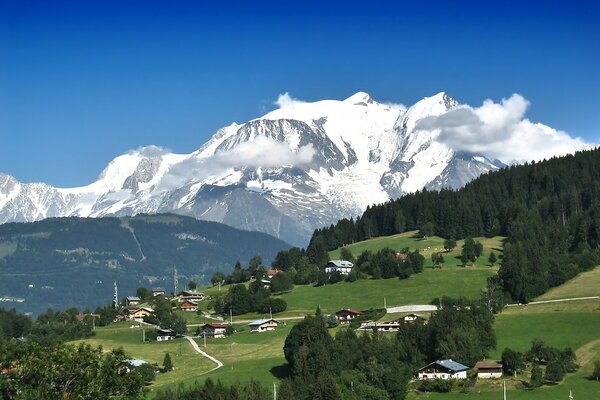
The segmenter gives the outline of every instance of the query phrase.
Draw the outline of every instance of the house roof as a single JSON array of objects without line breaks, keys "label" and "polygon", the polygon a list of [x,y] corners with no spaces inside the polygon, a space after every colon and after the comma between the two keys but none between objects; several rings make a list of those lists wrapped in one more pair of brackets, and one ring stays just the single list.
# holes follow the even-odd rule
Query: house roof
[{"label": "house roof", "polygon": [[343,267],[347,268],[351,268],[353,267],[353,263],[349,261],[345,260],[332,260],[326,265],[334,264],[335,266],[339,268]]},{"label": "house roof", "polygon": [[502,363],[500,363],[494,360],[483,360],[478,362],[477,362],[474,368],[479,369],[485,369],[498,368],[498,369],[503,367]]},{"label": "house roof", "polygon": [[277,269],[270,269],[265,271],[266,275],[274,275],[278,273],[283,272]]},{"label": "house roof", "polygon": [[190,304],[193,306],[197,306],[198,304],[195,302],[191,300],[186,300],[182,305],[182,307],[189,303]]},{"label": "house roof", "polygon": [[261,325],[265,323],[273,321],[273,322],[277,323],[279,322],[273,319],[260,319],[252,322],[248,323],[248,325],[253,326]]},{"label": "house roof", "polygon": [[158,328],[157,331],[158,333],[169,334],[173,334],[174,336],[175,332],[172,329],[160,328]]},{"label": "house roof", "polygon": [[432,365],[437,365],[447,369],[453,372],[458,372],[466,370],[470,369],[469,368],[469,367],[457,362],[452,360],[453,359],[447,359],[445,360],[437,360],[423,367],[418,371],[420,371]]},{"label": "house roof", "polygon": [[127,296],[126,299],[128,301],[138,301],[138,302],[142,300],[139,297],[135,296]]},{"label": "house roof", "polygon": [[165,289],[163,288],[155,288],[151,291],[156,292],[165,292]]},{"label": "house roof", "polygon": [[336,315],[340,313],[348,313],[358,315],[363,314],[363,312],[347,308],[348,309],[343,309],[336,312]]},{"label": "house roof", "polygon": [[179,294],[182,296],[204,296],[204,293],[195,291],[183,291]]},{"label": "house roof", "polygon": [[142,365],[148,363],[144,360],[140,359],[126,359],[128,360],[123,360],[123,362],[128,364],[134,367],[138,367]]},{"label": "house roof", "polygon": [[227,328],[228,325],[224,324],[214,323],[209,323],[204,325],[204,328],[208,327],[215,328]]},{"label": "house roof", "polygon": [[139,309],[144,310],[148,312],[153,313],[155,312],[154,309],[147,307],[142,307]]}]

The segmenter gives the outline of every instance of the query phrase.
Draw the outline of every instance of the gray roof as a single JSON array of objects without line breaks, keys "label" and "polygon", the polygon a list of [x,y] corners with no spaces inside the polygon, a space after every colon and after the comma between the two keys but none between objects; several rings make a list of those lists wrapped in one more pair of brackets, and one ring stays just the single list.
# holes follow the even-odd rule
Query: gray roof
[{"label": "gray roof", "polygon": [[144,360],[140,359],[129,359],[122,361],[134,367],[138,367],[142,365],[148,363]]},{"label": "gray roof", "polygon": [[268,322],[273,321],[277,323],[277,321],[273,319],[260,319],[249,323],[247,324],[251,326],[261,325]]},{"label": "gray roof", "polygon": [[351,261],[343,260],[331,260],[328,264],[334,264],[336,267],[340,268],[342,267],[351,268],[353,267],[353,263],[349,262]]},{"label": "gray roof", "polygon": [[139,297],[135,296],[128,296],[125,298],[129,301],[141,301],[141,299]]},{"label": "gray roof", "polygon": [[422,368],[421,369],[427,368],[431,365],[437,364],[438,365],[448,369],[454,372],[458,372],[466,370],[467,370],[471,367],[469,367],[457,362],[450,359],[445,359],[447,360],[437,360],[433,362]]}]

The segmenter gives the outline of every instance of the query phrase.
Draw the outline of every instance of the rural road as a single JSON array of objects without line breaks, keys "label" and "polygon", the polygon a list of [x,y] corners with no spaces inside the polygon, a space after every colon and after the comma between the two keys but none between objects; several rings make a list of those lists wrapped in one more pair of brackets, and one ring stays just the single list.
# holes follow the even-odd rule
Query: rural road
[{"label": "rural road", "polygon": [[524,304],[516,303],[518,304],[507,304],[506,307],[512,307],[528,305],[545,304],[550,303],[565,302],[572,301],[585,300],[600,299],[600,296],[591,296],[587,297],[567,298],[551,300],[539,301],[535,301]]},{"label": "rural road", "polygon": [[222,367],[223,363],[217,359],[203,351],[200,348],[196,342],[193,338],[189,336],[185,336],[185,338],[189,341],[196,352],[216,363],[217,365],[216,367],[212,369],[201,374],[201,375],[206,374],[215,370]]}]

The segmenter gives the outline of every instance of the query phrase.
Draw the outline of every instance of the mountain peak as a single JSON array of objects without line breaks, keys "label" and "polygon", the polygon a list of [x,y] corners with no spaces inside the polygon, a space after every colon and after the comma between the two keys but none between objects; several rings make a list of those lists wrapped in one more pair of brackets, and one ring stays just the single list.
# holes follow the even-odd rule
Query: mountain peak
[{"label": "mountain peak", "polygon": [[357,105],[363,105],[372,104],[374,101],[368,93],[360,91],[344,100],[344,102]]}]

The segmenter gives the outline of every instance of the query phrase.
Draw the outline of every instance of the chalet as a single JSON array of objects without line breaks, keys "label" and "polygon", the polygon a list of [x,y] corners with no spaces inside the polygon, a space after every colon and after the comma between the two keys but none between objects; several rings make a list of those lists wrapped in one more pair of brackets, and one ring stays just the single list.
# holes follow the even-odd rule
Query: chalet
[{"label": "chalet", "polygon": [[391,332],[398,331],[402,323],[402,322],[398,321],[380,322],[381,323],[370,321],[361,324],[361,326],[356,330],[364,331]]},{"label": "chalet", "polygon": [[353,319],[363,314],[363,312],[354,310],[348,308],[336,312],[335,314],[336,318],[340,324],[348,323]]},{"label": "chalet", "polygon": [[185,302],[186,300],[190,300],[196,302],[198,302],[204,300],[206,296],[203,293],[194,291],[183,291],[179,294],[178,298],[180,302]]},{"label": "chalet", "polygon": [[474,367],[477,371],[477,377],[485,379],[492,378],[498,378],[502,377],[503,373],[503,365],[493,360],[484,360],[476,363],[475,367]]},{"label": "chalet", "polygon": [[277,269],[269,269],[265,271],[265,275],[268,279],[272,279],[274,275],[283,272]]},{"label": "chalet", "polygon": [[195,302],[191,300],[186,300],[182,305],[181,303],[180,309],[184,311],[192,311],[194,312],[198,310],[198,304]]},{"label": "chalet", "polygon": [[348,275],[352,271],[353,265],[350,261],[342,260],[331,260],[325,267],[325,273],[331,274],[337,272],[341,273],[343,275]]},{"label": "chalet", "polygon": [[127,296],[125,300],[125,303],[126,307],[138,305],[141,301],[141,300],[139,297],[135,296]]},{"label": "chalet", "polygon": [[273,319],[261,319],[248,323],[251,329],[251,332],[259,332],[274,331],[277,326],[279,322]]},{"label": "chalet", "polygon": [[408,255],[407,253],[403,252],[396,252],[396,256],[397,260],[401,261],[405,261],[407,259]]},{"label": "chalet", "polygon": [[422,321],[426,320],[423,317],[417,314],[411,313],[400,318],[401,321],[410,323],[415,322],[420,320]]},{"label": "chalet", "polygon": [[157,341],[166,341],[175,339],[176,335],[174,331],[172,329],[168,329],[158,328],[157,331]]},{"label": "chalet", "polygon": [[203,337],[201,336],[216,338],[226,338],[226,332],[228,325],[224,324],[214,323],[210,323],[204,325],[203,329],[199,336]]},{"label": "chalet", "polygon": [[165,296],[166,294],[166,292],[164,288],[154,288],[152,291],[152,293],[154,297],[161,296]]},{"label": "chalet", "polygon": [[126,308],[123,312],[125,319],[139,322],[143,322],[144,317],[154,316],[154,310],[150,308],[146,307],[142,307],[140,308]]},{"label": "chalet", "polygon": [[417,371],[417,379],[421,380],[450,379],[466,379],[468,367],[450,359],[438,360],[431,363]]}]

